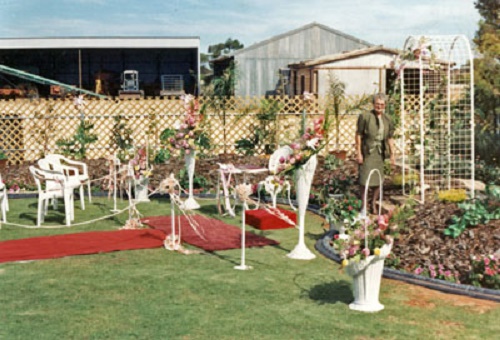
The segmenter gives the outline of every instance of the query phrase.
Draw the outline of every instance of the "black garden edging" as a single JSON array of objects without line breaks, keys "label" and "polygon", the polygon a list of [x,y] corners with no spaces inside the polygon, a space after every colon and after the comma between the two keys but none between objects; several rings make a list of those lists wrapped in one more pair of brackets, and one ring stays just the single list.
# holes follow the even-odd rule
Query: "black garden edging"
[{"label": "black garden edging", "polygon": [[[389,268],[384,268],[383,277],[421,286],[447,293],[467,296],[475,298],[488,300],[496,302],[500,302],[500,291],[498,290],[477,287],[469,285],[452,283],[447,281],[428,278],[422,276],[396,270]],[[316,242],[315,246],[316,250],[326,257],[340,264],[341,260],[340,257],[333,252],[329,244],[332,237],[333,237],[334,232],[333,230],[326,233]]]}]

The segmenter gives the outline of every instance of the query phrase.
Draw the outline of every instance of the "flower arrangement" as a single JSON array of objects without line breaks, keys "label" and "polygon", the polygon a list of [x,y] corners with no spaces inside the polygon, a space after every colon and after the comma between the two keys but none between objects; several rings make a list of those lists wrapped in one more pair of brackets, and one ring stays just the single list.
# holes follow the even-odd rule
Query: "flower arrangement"
[{"label": "flower arrangement", "polygon": [[137,180],[141,178],[148,178],[151,176],[153,168],[152,166],[148,167],[147,152],[146,147],[142,147],[137,150],[134,158],[129,161],[130,166],[132,167],[135,179]]},{"label": "flower arrangement", "polygon": [[351,263],[358,262],[365,259],[370,255],[383,256],[382,249],[384,245],[392,245],[394,237],[393,235],[397,229],[397,225],[393,225],[389,226],[389,215],[379,215],[374,221],[366,218],[360,219],[350,226],[352,227],[347,230],[347,237],[340,237],[340,235],[334,235],[332,246],[343,259],[342,264],[343,268]]},{"label": "flower arrangement", "polygon": [[185,117],[182,123],[177,122],[174,126],[174,130],[168,129],[163,134],[169,135],[168,142],[170,151],[173,153],[177,153],[183,155],[189,155],[191,154],[200,148],[207,148],[209,143],[208,138],[201,127],[204,117],[204,116],[200,111],[199,103],[193,95],[188,94],[181,97],[184,103],[185,113]]},{"label": "flower arrangement", "polygon": [[298,140],[289,144],[292,151],[291,154],[286,157],[281,157],[279,160],[279,164],[276,172],[285,174],[292,173],[303,165],[307,163],[311,157],[317,154],[326,146],[327,142],[324,138],[324,131],[329,128],[322,117],[314,120],[313,127],[308,127]]}]

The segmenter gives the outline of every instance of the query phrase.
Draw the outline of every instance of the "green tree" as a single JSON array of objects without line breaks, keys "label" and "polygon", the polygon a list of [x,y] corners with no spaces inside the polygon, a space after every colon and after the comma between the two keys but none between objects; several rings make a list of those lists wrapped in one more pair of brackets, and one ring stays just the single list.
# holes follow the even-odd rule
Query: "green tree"
[{"label": "green tree", "polygon": [[476,111],[480,123],[484,129],[488,129],[498,118],[500,114],[500,2],[497,0],[477,0],[474,5],[483,18],[479,23],[479,27],[474,40],[477,50],[481,53],[481,57],[476,59],[474,63],[475,89],[475,99]]},{"label": "green tree", "polygon": [[488,165],[500,166],[500,159],[498,155],[500,152],[500,136],[497,132],[500,127],[499,123],[500,121],[500,2],[497,0],[477,0],[474,5],[483,19],[479,22],[479,27],[474,40],[477,50],[482,55],[474,60],[475,100],[475,116],[476,120],[475,151],[476,156]]},{"label": "green tree", "polygon": [[228,38],[224,43],[220,43],[208,46],[208,53],[212,55],[213,58],[216,58],[223,54],[223,53],[226,54],[236,50],[241,49],[245,46],[236,39]]}]

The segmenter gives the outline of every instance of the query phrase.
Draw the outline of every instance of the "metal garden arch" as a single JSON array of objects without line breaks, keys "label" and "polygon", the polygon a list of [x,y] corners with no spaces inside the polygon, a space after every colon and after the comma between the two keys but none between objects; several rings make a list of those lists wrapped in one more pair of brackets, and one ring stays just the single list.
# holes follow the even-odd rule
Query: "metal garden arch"
[{"label": "metal garden arch", "polygon": [[404,194],[408,194],[409,183],[413,181],[419,189],[420,201],[424,202],[427,189],[434,191],[465,188],[470,198],[474,198],[474,93],[473,60],[469,42],[464,35],[454,36],[411,36],[406,39],[400,69],[401,110],[403,165],[402,181]]}]

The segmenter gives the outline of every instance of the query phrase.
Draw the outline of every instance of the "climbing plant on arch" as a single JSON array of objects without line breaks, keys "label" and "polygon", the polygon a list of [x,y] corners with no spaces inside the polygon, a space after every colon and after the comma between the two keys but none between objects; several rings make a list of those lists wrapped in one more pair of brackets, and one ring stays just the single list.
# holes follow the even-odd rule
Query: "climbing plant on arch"
[{"label": "climbing plant on arch", "polygon": [[420,199],[424,203],[428,188],[434,191],[462,188],[465,182],[470,182],[466,189],[470,197],[474,198],[474,94],[473,61],[469,41],[462,35],[454,36],[411,36],[407,38],[401,58],[396,68],[400,80],[403,159],[403,193],[409,193],[405,178],[417,176]]}]

